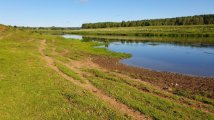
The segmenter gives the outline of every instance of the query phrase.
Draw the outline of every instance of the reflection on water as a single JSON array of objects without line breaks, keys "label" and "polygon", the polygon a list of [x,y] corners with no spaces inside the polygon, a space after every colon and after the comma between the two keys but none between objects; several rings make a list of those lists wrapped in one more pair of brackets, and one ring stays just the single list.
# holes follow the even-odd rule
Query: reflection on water
[{"label": "reflection on water", "polygon": [[83,38],[83,36],[77,35],[63,35],[64,38],[70,38],[82,40]]},{"label": "reflection on water", "polygon": [[[185,40],[189,42],[185,42],[184,40],[164,40],[164,38],[161,42],[157,42],[155,39],[141,38],[145,40],[138,41],[140,40],[134,40],[130,38],[130,40],[126,39],[114,38],[105,38],[103,37],[99,38],[99,36],[95,37],[83,37],[83,41],[101,41],[105,43],[104,47],[105,47],[112,51],[128,53],[132,54],[132,58],[121,60],[121,62],[128,65],[150,69],[160,71],[164,71],[180,73],[187,74],[202,76],[214,76],[214,47],[204,41],[202,42],[196,42],[192,40]],[[196,41],[201,41],[199,37]],[[170,38],[165,38],[168,39]]]}]

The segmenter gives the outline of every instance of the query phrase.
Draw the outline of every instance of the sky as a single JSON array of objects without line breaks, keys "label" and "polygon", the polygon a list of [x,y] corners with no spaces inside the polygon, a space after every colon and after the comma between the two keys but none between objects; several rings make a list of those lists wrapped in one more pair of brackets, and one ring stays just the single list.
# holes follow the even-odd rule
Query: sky
[{"label": "sky", "polygon": [[0,24],[21,26],[25,26],[40,27],[40,26],[47,27],[51,26],[72,27],[80,27],[84,23],[104,22],[108,21],[110,22],[114,21],[117,22],[121,21],[149,19],[158,18],[168,18],[182,16],[187,16],[205,14],[214,14],[214,0],[0,0]]}]

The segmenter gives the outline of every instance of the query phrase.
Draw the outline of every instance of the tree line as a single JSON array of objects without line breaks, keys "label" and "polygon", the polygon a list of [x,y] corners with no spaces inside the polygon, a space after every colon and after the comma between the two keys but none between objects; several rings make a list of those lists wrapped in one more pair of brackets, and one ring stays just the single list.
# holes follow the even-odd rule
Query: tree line
[{"label": "tree line", "polygon": [[82,28],[86,29],[97,28],[105,28],[122,27],[132,27],[149,26],[172,26],[177,25],[175,26],[182,25],[203,25],[214,24],[214,14],[211,14],[207,15],[197,15],[195,16],[179,17],[174,18],[158,19],[140,20],[138,21],[131,21],[113,22],[109,22],[91,23],[87,23],[82,25]]}]

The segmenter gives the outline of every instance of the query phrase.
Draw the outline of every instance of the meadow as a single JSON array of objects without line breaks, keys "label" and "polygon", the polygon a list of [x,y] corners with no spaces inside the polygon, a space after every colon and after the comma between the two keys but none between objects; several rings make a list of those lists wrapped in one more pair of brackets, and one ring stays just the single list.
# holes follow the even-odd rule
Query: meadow
[{"label": "meadow", "polygon": [[[198,99],[194,99],[183,95],[175,94],[143,80],[137,79],[121,72],[108,70],[103,68],[92,61],[93,57],[105,57],[119,59],[130,57],[129,54],[111,52],[104,48],[95,48],[103,43],[93,42],[84,42],[72,39],[66,39],[59,36],[43,34],[44,31],[21,30],[4,26],[0,28],[0,100],[0,120],[15,119],[52,119],[92,119],[90,120],[111,119],[119,120],[126,119],[160,119],[158,120],[172,119],[176,120],[178,119],[195,120],[206,119],[210,120],[214,119],[214,100],[206,96],[198,95]],[[136,35],[137,31],[151,31],[144,28],[117,28],[113,29],[104,29],[106,34],[122,34],[118,32],[122,30],[128,35]],[[86,32],[92,34],[101,34],[103,30],[95,29],[97,30],[87,30],[65,31],[69,33],[82,34]],[[203,26],[196,26],[204,30],[203,34],[207,34],[212,35],[213,26],[201,27]],[[165,28],[162,32],[167,31],[166,34],[170,34],[176,32],[184,32],[184,28],[176,27],[174,31]],[[188,25],[186,31],[189,31],[189,34],[201,34],[196,29],[188,29]],[[153,31],[160,31],[163,27],[154,27]],[[47,31],[50,32],[57,32],[55,31]],[[150,78],[143,78],[150,80]]]},{"label": "meadow", "polygon": [[42,33],[49,33],[58,35],[61,34],[71,34],[90,35],[100,35],[125,36],[142,36],[146,37],[150,36],[163,37],[163,36],[170,37],[214,37],[214,33],[213,35],[214,29],[214,25],[185,25],[181,26],[153,26],[135,27],[127,27],[109,28],[105,28],[89,29],[71,30],[52,30],[44,29],[38,30]]}]

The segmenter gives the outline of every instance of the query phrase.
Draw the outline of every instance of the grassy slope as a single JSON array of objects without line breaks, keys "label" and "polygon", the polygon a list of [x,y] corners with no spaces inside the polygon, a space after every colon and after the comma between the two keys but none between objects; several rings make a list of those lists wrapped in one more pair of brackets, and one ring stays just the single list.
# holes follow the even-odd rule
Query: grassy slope
[{"label": "grassy slope", "polygon": [[4,27],[4,26],[0,24],[0,32]]},{"label": "grassy slope", "polygon": [[[122,79],[117,76],[112,76],[111,74],[107,74],[93,69],[87,69],[87,65],[83,69],[83,71],[86,71],[86,74],[92,74],[85,77],[89,80],[89,81],[97,87],[102,90],[107,94],[115,98],[119,101],[142,113],[155,119],[214,119],[214,114],[210,114],[214,112],[214,108],[212,104],[201,104],[201,108],[205,109],[205,111],[209,111],[209,113],[206,113],[197,108],[197,109],[190,106],[197,106],[200,101],[196,101],[188,99],[175,95],[168,94],[163,91],[155,90],[153,86],[146,86],[143,84],[129,80]],[[75,60],[82,59],[86,57],[85,55],[79,56],[77,55],[81,53],[90,54],[103,55],[102,51],[98,51],[94,52],[93,49],[89,48],[85,46],[79,41],[61,39],[49,44],[56,44],[53,46],[57,46],[57,52],[62,53],[65,49],[69,51],[66,55],[60,56],[49,54],[56,59],[64,62],[65,63],[69,63],[67,59],[69,58]],[[149,90],[146,92],[142,91],[144,88]],[[78,44],[78,49],[74,47]],[[88,44],[92,44],[90,41]]]},{"label": "grassy slope", "polygon": [[[64,79],[55,72],[49,68],[47,66],[44,60],[43,60],[38,52],[39,42],[40,39],[39,36],[31,35],[28,33],[16,31],[13,30],[8,32],[8,36],[0,39],[0,82],[0,119],[52,119],[71,119],[69,118],[78,119],[108,119],[112,118],[117,119],[126,119],[126,117],[113,109],[92,94],[79,87]],[[9,33],[14,32],[11,34]]]},{"label": "grassy slope", "polygon": [[[47,46],[46,55],[53,57],[56,60],[62,61],[64,63],[69,63],[69,59],[76,60],[81,60],[90,56],[91,54],[96,55],[104,55],[114,57],[127,57],[129,55],[114,53],[102,48],[95,48],[93,47],[99,43],[87,42],[87,43],[78,41],[60,38],[61,37],[45,36],[12,30],[6,33],[0,40],[0,101],[0,119],[71,119],[69,118],[78,119],[127,119],[126,116],[116,111],[106,103],[102,101],[93,94],[75,85],[61,77],[48,67],[38,52],[39,42],[43,39],[47,39]],[[194,108],[181,102],[176,102],[170,98],[166,98],[152,92],[145,92],[140,89],[143,85],[137,82],[135,83],[131,80],[123,81],[125,80],[107,73],[98,72],[90,69],[83,70],[88,74],[91,74],[84,79],[89,79],[91,83],[92,83],[107,94],[115,98],[119,101],[142,113],[155,119],[214,119],[214,114],[212,114],[214,108],[213,105],[207,104],[201,107],[209,112],[204,112],[198,108]],[[77,72],[69,70],[61,64],[57,64],[61,71],[75,79],[80,80],[79,76],[74,74]],[[55,47],[56,51],[60,55],[51,53]],[[193,101],[188,99],[189,102],[193,104],[198,104]],[[177,96],[172,98],[176,99],[180,97]],[[163,90],[158,92],[164,94]],[[149,89],[154,89],[152,85]],[[66,51],[68,52],[62,55]]]},{"label": "grassy slope", "polygon": [[[203,112],[190,108],[185,105],[174,102],[170,101],[172,100],[166,99],[168,95],[164,94],[163,91],[159,91],[158,95],[159,94],[163,94],[164,97],[159,97],[153,94],[151,94],[153,90],[152,89],[153,87],[146,86],[142,84],[138,85],[141,83],[134,84],[134,81],[127,80],[123,78],[121,78],[115,77],[109,74],[93,69],[89,69],[85,70],[93,74],[95,76],[90,76],[89,79],[94,85],[106,92],[110,95],[113,96],[120,101],[137,110],[155,119],[208,119],[213,119],[214,116],[210,114],[204,114]],[[176,98],[174,99],[179,99],[179,97],[177,96],[172,96]],[[143,89],[147,89],[146,92],[141,90]],[[213,109],[212,106],[211,109]]]}]

